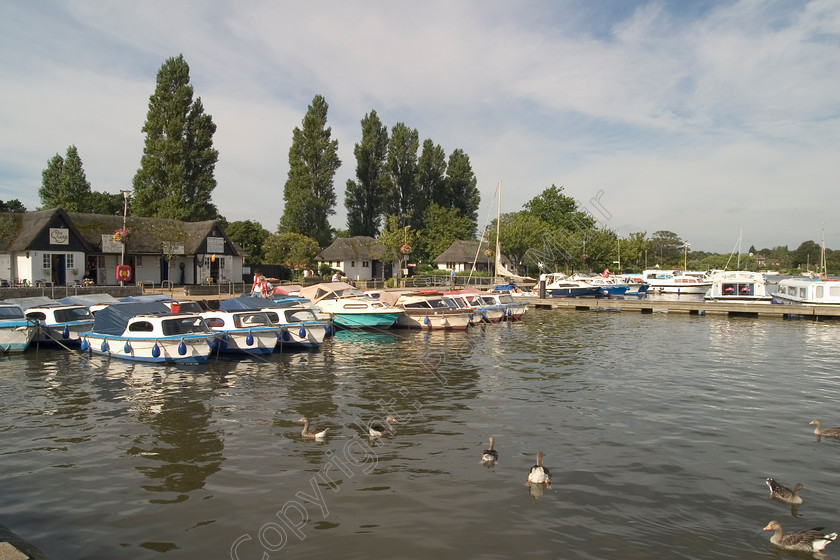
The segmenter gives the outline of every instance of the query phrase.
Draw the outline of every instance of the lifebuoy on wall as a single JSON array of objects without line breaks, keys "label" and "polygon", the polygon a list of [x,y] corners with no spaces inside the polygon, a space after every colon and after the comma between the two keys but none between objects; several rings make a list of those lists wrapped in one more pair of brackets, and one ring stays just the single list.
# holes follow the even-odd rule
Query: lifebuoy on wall
[{"label": "lifebuoy on wall", "polygon": [[130,265],[126,265],[117,265],[116,270],[116,277],[117,281],[124,282],[130,282],[132,279],[132,270]]}]

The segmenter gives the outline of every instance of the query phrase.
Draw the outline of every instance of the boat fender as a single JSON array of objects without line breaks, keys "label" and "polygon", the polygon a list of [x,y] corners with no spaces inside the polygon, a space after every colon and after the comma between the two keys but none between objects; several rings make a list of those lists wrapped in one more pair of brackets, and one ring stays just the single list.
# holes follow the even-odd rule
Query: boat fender
[{"label": "boat fender", "polygon": [[251,331],[249,331],[246,337],[246,345],[250,346],[254,344],[254,339],[253,335]]},{"label": "boat fender", "polygon": [[287,329],[284,328],[283,330],[283,334],[282,335],[283,341],[287,342],[290,341],[291,337],[290,334]]},{"label": "boat fender", "polygon": [[131,354],[132,350],[132,348],[129,342],[127,341],[126,340],[124,347],[124,353],[127,354]]},{"label": "boat fender", "polygon": [[182,339],[178,346],[178,351],[179,355],[183,356],[186,355],[187,351],[187,347],[183,339]]},{"label": "boat fender", "polygon": [[80,348],[82,352],[89,350],[90,346],[87,339],[82,339],[82,341],[80,344]]},{"label": "boat fender", "polygon": [[109,352],[109,346],[107,340],[107,339],[101,343],[100,350],[104,353]]},{"label": "boat fender", "polygon": [[304,327],[302,326],[299,331],[299,333],[298,333],[300,338],[306,338],[306,331]]},{"label": "boat fender", "polygon": [[152,357],[156,358],[160,357],[160,348],[157,343],[155,343],[151,351]]},{"label": "boat fender", "polygon": [[62,336],[64,339],[68,339],[70,336],[69,329],[65,324],[65,326],[62,332]]},{"label": "boat fender", "polygon": [[424,319],[424,323],[425,325],[429,325],[430,321],[428,316],[425,316]]}]

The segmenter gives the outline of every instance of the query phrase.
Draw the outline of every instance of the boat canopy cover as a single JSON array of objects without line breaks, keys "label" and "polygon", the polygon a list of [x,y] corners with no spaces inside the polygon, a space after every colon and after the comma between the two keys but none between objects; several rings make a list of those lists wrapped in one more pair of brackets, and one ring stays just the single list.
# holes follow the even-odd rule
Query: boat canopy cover
[{"label": "boat canopy cover", "polygon": [[223,311],[258,310],[269,307],[280,307],[272,299],[252,296],[248,295],[243,295],[239,297],[221,301],[219,305],[219,310]]},{"label": "boat canopy cover", "polygon": [[5,303],[7,302],[2,302],[0,305],[0,319],[6,320],[7,319],[24,319],[24,314],[22,310],[19,306]]},{"label": "boat canopy cover", "polygon": [[128,296],[120,299],[119,301],[124,302],[139,303],[162,302],[170,302],[174,300],[172,298],[164,294],[143,294],[145,295]]},{"label": "boat canopy cover", "polygon": [[105,293],[96,293],[92,294],[86,294],[70,296],[58,300],[60,304],[71,305],[82,305],[88,307],[98,304],[109,304],[118,302],[118,300],[109,294]]},{"label": "boat canopy cover", "polygon": [[19,306],[21,309],[26,310],[33,307],[37,307],[56,306],[60,303],[51,298],[44,296],[36,296],[32,297],[10,298],[5,301]]},{"label": "boat canopy cover", "polygon": [[118,336],[123,334],[130,319],[138,315],[167,315],[172,314],[170,310],[163,302],[139,303],[119,302],[109,305],[95,314],[95,322],[92,330],[99,334],[105,334]]},{"label": "boat canopy cover", "polygon": [[335,294],[335,297],[354,297],[364,295],[361,291],[348,283],[342,282],[330,282],[326,283],[322,283],[306,287],[300,290],[300,296],[315,302],[331,294]]}]

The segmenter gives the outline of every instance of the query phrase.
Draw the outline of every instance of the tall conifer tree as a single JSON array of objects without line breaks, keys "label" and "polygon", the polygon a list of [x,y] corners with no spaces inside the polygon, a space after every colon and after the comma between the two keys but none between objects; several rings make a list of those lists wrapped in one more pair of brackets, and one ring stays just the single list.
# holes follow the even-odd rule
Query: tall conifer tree
[{"label": "tall conifer tree", "polygon": [[336,197],[333,184],[334,174],[342,163],[338,157],[338,140],[331,140],[331,130],[327,125],[328,104],[322,95],[315,95],[302,122],[302,128],[296,127],[293,132],[292,144],[289,151],[289,171],[284,190],[285,209],[278,230],[284,233],[299,233],[313,238],[323,247],[329,244],[332,237],[328,217],[335,213]]},{"label": "tall conifer tree", "polygon": [[48,162],[47,167],[42,172],[42,185],[38,191],[43,209],[61,207],[70,212],[86,212],[90,210],[91,185],[87,180],[79,154],[75,145],[70,145],[67,150],[65,159],[57,154]]},{"label": "tall conifer tree", "polygon": [[348,180],[345,193],[345,205],[348,211],[348,232],[350,236],[362,235],[375,237],[379,231],[381,214],[385,204],[385,191],[382,179],[388,144],[388,135],[387,128],[380,120],[374,109],[361,121],[362,131],[361,142],[355,145],[354,152],[356,159],[356,180]]},{"label": "tall conifer tree", "polygon": [[480,194],[477,187],[477,180],[473,172],[468,155],[460,149],[456,149],[450,156],[447,168],[447,191],[452,202],[449,206],[457,209],[460,216],[469,218],[474,225],[474,231],[477,224],[478,214],[478,209],[480,202]]},{"label": "tall conifer tree", "polygon": [[431,202],[443,208],[450,207],[452,203],[446,192],[446,157],[443,148],[439,145],[435,145],[431,139],[425,139],[418,163],[417,175],[418,201],[415,217],[422,217],[424,221],[416,221],[412,225],[418,229],[425,227],[425,213]]},{"label": "tall conifer tree", "polygon": [[398,227],[404,227],[412,224],[417,203],[417,153],[419,146],[419,136],[416,129],[411,129],[403,123],[397,123],[392,129],[391,137],[389,143],[387,161],[387,188],[388,192],[385,210],[387,216],[397,216]]},{"label": "tall conifer tree", "polygon": [[134,213],[143,216],[169,218],[191,221],[214,219],[218,217],[217,209],[211,201],[212,192],[216,186],[214,171],[219,152],[213,148],[212,139],[216,126],[209,115],[205,114],[201,98],[193,100],[193,89],[189,82],[189,67],[182,55],[166,60],[158,72],[156,88],[150,99],[146,122],[142,130],[146,135],[141,165],[134,178],[132,204]]}]

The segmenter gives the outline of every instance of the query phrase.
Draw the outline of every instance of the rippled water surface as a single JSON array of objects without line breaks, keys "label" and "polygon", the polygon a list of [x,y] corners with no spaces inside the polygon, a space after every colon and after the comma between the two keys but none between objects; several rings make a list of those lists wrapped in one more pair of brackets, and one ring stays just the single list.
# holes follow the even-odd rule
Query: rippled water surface
[{"label": "rippled water surface", "polygon": [[[318,352],[275,354],[267,361],[217,361],[203,366],[161,367],[85,358],[63,351],[42,349],[0,360],[0,521],[56,559],[97,558],[449,558],[776,558],[763,525],[776,518],[786,530],[820,526],[840,530],[840,440],[815,439],[808,421],[820,417],[826,426],[840,425],[838,376],[840,324],[710,316],[531,310],[522,323],[494,325],[464,333],[341,332]],[[768,499],[764,479],[769,475],[790,486],[802,481],[804,504],[797,510]],[[529,488],[524,481],[539,449],[554,477],[550,488]],[[396,437],[370,441],[364,425],[388,415],[398,420]],[[303,441],[299,417],[308,415],[315,429],[329,428],[326,442]],[[478,463],[489,436],[494,434],[501,461],[490,469]]]}]

